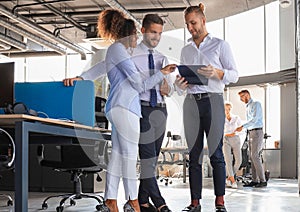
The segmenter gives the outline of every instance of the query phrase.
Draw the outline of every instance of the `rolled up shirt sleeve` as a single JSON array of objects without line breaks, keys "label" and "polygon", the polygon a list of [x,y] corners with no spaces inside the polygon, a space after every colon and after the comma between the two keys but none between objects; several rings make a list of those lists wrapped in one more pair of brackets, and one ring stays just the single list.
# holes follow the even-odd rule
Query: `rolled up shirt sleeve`
[{"label": "rolled up shirt sleeve", "polygon": [[233,56],[231,49],[229,45],[225,40],[224,42],[222,42],[220,54],[220,60],[223,67],[222,71],[224,72],[224,75],[222,80],[225,85],[227,85],[231,83],[235,83],[238,81],[239,77],[235,62]]}]

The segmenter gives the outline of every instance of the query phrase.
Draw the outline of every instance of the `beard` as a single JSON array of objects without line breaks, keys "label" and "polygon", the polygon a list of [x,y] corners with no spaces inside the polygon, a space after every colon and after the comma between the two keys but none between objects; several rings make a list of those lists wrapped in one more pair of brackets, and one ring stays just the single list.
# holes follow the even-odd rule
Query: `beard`
[{"label": "beard", "polygon": [[151,38],[146,36],[144,36],[143,40],[146,45],[151,48],[155,48],[159,43],[160,39]]},{"label": "beard", "polygon": [[197,30],[192,32],[191,34],[193,39],[198,39],[202,36],[201,35],[205,33],[203,29],[199,29]]},{"label": "beard", "polygon": [[192,33],[192,38],[195,40],[200,38],[200,35],[198,33],[194,33],[193,35]]},{"label": "beard", "polygon": [[148,40],[147,43],[150,47],[154,48],[158,45],[159,41],[160,40],[154,39],[150,39],[152,40]]}]

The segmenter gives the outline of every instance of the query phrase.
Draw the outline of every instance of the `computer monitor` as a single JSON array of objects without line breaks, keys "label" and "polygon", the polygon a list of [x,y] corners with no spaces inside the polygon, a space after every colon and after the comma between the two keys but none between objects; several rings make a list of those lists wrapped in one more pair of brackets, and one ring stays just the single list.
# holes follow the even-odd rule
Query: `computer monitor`
[{"label": "computer monitor", "polygon": [[10,62],[8,63],[0,63],[0,108],[4,108],[8,106],[8,104],[13,104],[14,102],[14,62]]}]

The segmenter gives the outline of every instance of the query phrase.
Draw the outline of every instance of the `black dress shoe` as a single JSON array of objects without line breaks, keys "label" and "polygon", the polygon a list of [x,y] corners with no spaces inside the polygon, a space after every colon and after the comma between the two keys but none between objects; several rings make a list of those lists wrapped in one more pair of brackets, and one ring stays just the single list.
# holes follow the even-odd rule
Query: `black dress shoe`
[{"label": "black dress shoe", "polygon": [[148,203],[148,207],[140,205],[140,208],[141,212],[157,212],[157,209],[154,207],[156,206],[154,206],[150,203]]},{"label": "black dress shoe", "polygon": [[183,212],[201,212],[201,205],[196,206],[190,205],[188,206],[181,211]]},{"label": "black dress shoe", "polygon": [[265,187],[267,186],[267,182],[259,182],[261,183],[257,183],[254,187],[258,188]]},{"label": "black dress shoe", "polygon": [[167,207],[169,206],[164,205],[166,206],[164,206],[161,208],[160,208],[159,212],[173,212]]},{"label": "black dress shoe", "polygon": [[227,212],[227,211],[224,205],[217,205],[216,208],[216,212]]},{"label": "black dress shoe", "polygon": [[257,185],[259,183],[257,182],[251,181],[251,182],[243,185],[243,187],[253,187]]}]

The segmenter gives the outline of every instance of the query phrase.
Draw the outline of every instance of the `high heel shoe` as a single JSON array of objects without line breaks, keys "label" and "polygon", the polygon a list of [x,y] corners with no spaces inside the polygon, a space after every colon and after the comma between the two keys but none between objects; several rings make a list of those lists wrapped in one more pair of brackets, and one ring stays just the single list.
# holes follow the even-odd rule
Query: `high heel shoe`
[{"label": "high heel shoe", "polygon": [[105,201],[105,205],[108,207],[109,211],[110,212],[119,212],[117,205],[117,200],[113,199],[108,199]]},{"label": "high heel shoe", "polygon": [[128,200],[125,204],[123,208],[124,210],[124,212],[140,212],[140,209],[138,200],[137,199],[135,200]]}]

